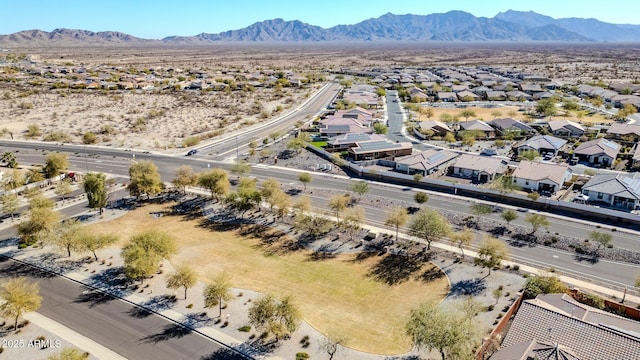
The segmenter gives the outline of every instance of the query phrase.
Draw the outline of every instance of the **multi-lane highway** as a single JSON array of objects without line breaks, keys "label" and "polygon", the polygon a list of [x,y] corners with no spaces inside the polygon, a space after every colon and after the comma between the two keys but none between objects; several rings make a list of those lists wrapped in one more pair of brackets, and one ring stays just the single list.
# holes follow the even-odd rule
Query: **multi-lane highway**
[{"label": "multi-lane highway", "polygon": [[[619,288],[626,286],[633,286],[635,276],[640,272],[640,266],[603,260],[593,263],[576,258],[574,254],[557,250],[542,246],[526,247],[512,247],[512,255],[515,260],[545,268],[553,268],[571,275],[596,280],[600,283],[609,283]],[[90,152],[89,171],[98,171],[125,176],[133,158],[132,152],[114,149],[91,149],[80,146],[62,146],[50,144],[33,144],[23,143],[17,159],[24,163],[42,163],[44,155],[50,151],[68,151],[72,153],[70,160],[72,168],[85,169],[85,152]],[[209,167],[221,167],[229,169],[231,164],[200,158],[138,153],[134,159],[152,160],[157,164],[162,178],[168,181],[174,177],[177,167],[184,164],[192,166],[195,171],[201,171]],[[549,232],[581,238],[586,238],[591,231],[608,231],[594,224],[574,221],[570,219],[549,217],[550,224]],[[414,189],[371,182],[369,194],[379,199],[392,199],[396,201],[413,202]],[[432,194],[427,205],[433,208],[459,212],[471,216],[469,199],[442,194]],[[251,175],[261,180],[272,176],[285,184],[300,184],[298,180],[299,171],[262,165],[253,167]],[[308,186],[310,193],[317,189],[334,192],[347,189],[350,179],[324,174],[316,174],[313,182]],[[637,251],[640,249],[640,234],[620,231],[612,232],[614,247]],[[384,227],[385,211],[384,206],[364,206],[369,224]],[[325,208],[327,199],[326,192],[313,198],[316,207]],[[520,217],[511,223],[515,225],[528,226],[524,219],[524,214],[520,212]],[[498,212],[487,216],[501,222]],[[0,146],[9,146],[10,142],[0,140]],[[14,142],[13,147],[6,150],[15,149],[18,144]]]},{"label": "multi-lane highway", "polygon": [[23,276],[28,276],[40,284],[40,294],[43,298],[42,305],[38,312],[78,332],[129,359],[167,360],[184,359],[213,359],[217,358],[232,359],[247,359],[245,357],[212,340],[161,317],[141,310],[130,304],[91,289],[71,281],[0,256],[0,281],[17,273]]}]

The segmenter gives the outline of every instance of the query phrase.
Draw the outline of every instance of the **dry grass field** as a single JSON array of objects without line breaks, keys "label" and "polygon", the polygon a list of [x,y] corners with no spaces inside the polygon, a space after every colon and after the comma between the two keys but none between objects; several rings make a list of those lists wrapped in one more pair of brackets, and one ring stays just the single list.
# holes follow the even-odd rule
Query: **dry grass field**
[{"label": "dry grass field", "polygon": [[[411,308],[425,301],[442,299],[448,292],[448,282],[445,276],[438,276],[434,279],[426,280],[426,275],[443,274],[429,262],[414,264],[404,258],[400,260],[386,256],[376,256],[340,255],[332,258],[316,259],[310,250],[286,251],[282,246],[287,240],[287,235],[261,232],[262,239],[283,236],[271,244],[257,238],[237,229],[212,229],[198,220],[187,220],[183,217],[166,215],[158,219],[153,218],[150,213],[166,210],[169,205],[149,205],[133,211],[121,218],[112,221],[90,225],[90,229],[97,233],[108,233],[117,228],[123,241],[137,232],[151,227],[161,229],[175,237],[179,245],[179,253],[170,260],[174,265],[187,263],[197,269],[202,280],[223,271],[231,273],[233,287],[248,289],[266,293],[293,295],[300,306],[304,320],[324,334],[345,338],[347,346],[362,351],[380,354],[401,354],[411,349],[411,342],[404,334],[404,326]],[[401,280],[393,278],[410,267],[413,275]],[[250,232],[246,226],[244,232]]]}]

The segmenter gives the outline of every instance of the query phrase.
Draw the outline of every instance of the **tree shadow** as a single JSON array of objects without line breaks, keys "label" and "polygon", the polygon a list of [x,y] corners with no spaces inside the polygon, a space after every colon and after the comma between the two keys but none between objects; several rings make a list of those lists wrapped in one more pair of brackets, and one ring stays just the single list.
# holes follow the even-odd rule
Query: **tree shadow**
[{"label": "tree shadow", "polygon": [[55,273],[47,271],[42,270],[27,264],[15,261],[7,257],[0,256],[0,263],[5,262],[9,264],[5,267],[4,267],[2,272],[7,274],[11,274],[14,276],[21,276],[37,278],[52,278],[58,276]]},{"label": "tree shadow", "polygon": [[248,357],[243,356],[232,350],[227,348],[221,348],[208,355],[201,357],[200,360],[246,360]]},{"label": "tree shadow", "polygon": [[476,278],[474,279],[468,279],[462,280],[452,284],[449,293],[448,297],[459,296],[478,295],[486,290],[486,283],[485,278]]},{"label": "tree shadow", "polygon": [[197,312],[195,313],[191,313],[185,314],[181,321],[182,324],[191,328],[195,328],[208,326],[212,326],[215,324],[215,320],[207,316],[207,312]]},{"label": "tree shadow", "polygon": [[429,269],[426,270],[417,276],[416,279],[422,281],[426,283],[439,279],[446,276],[446,274],[438,268],[434,266]]},{"label": "tree shadow", "polygon": [[587,263],[591,265],[596,264],[599,262],[599,256],[595,255],[587,255],[578,253],[574,253],[574,260],[578,262],[583,262]]},{"label": "tree shadow", "polygon": [[95,289],[88,287],[82,287],[83,291],[80,296],[79,296],[73,301],[76,303],[89,303],[89,307],[92,308],[95,306],[105,304],[111,301],[116,299],[116,298],[104,292],[95,290]]},{"label": "tree shadow", "polygon": [[124,274],[123,267],[111,267],[94,274],[86,280],[86,283],[94,287],[104,289],[119,297],[124,297],[130,294],[134,290],[130,287],[131,283],[130,281]]},{"label": "tree shadow", "polygon": [[493,227],[489,232],[493,237],[501,237],[508,233],[508,229],[504,226],[495,226],[497,227]]},{"label": "tree shadow", "polygon": [[356,256],[350,261],[354,263],[359,263],[364,261],[372,257],[376,256],[380,256],[384,255],[384,253],[379,251],[364,251],[356,254]]},{"label": "tree shadow", "polygon": [[193,332],[192,330],[180,325],[176,324],[170,324],[165,327],[161,333],[150,335],[145,337],[140,340],[141,341],[149,343],[156,343],[172,339],[178,339],[183,337]]},{"label": "tree shadow", "polygon": [[340,246],[337,247],[332,244],[323,244],[314,251],[307,256],[307,261],[319,261],[331,259],[335,258],[338,254],[336,252]]},{"label": "tree shadow", "polygon": [[422,257],[410,257],[398,255],[388,254],[378,261],[369,271],[368,275],[376,280],[389,285],[396,285],[409,280],[413,274],[420,270],[423,264],[423,260]]},{"label": "tree shadow", "polygon": [[536,246],[537,242],[537,236],[535,236],[535,234],[528,233],[524,234],[521,233],[517,234],[513,234],[512,239],[517,241],[522,242],[529,244],[530,247]]},{"label": "tree shadow", "polygon": [[164,310],[170,309],[176,304],[177,300],[174,295],[158,295],[151,298],[138,306],[132,308],[127,312],[130,316],[138,318],[144,318],[152,314],[152,312],[160,312]]}]

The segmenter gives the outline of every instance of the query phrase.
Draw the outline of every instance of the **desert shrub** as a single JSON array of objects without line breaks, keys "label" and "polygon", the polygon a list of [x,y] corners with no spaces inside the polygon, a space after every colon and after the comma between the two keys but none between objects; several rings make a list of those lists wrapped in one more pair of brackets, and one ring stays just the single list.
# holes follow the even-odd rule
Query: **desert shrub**
[{"label": "desert shrub", "polygon": [[243,332],[249,332],[251,331],[251,327],[252,326],[246,325],[244,326],[243,326],[237,329],[238,331]]},{"label": "desert shrub", "polygon": [[22,102],[17,106],[22,110],[26,110],[31,109],[33,108],[33,104],[29,102]]},{"label": "desert shrub", "polygon": [[485,308],[485,312],[489,312],[494,310],[494,305],[489,305]]},{"label": "desert shrub", "polygon": [[186,308],[190,309],[193,308],[193,304],[190,304],[186,305]]},{"label": "desert shrub", "polygon": [[98,142],[98,138],[96,134],[93,132],[86,132],[83,136],[82,140],[84,144],[94,144]]},{"label": "desert shrub", "polygon": [[39,126],[36,124],[29,124],[27,128],[27,133],[26,131],[25,137],[29,138],[33,138],[37,137],[41,135],[41,131]]},{"label": "desert shrub", "polygon": [[200,138],[195,136],[191,136],[182,140],[182,143],[183,147],[190,147],[198,145],[200,142]]},{"label": "desert shrub", "polygon": [[298,352],[296,355],[296,360],[305,360],[310,358],[309,354],[305,352]]},{"label": "desert shrub", "polygon": [[71,136],[67,133],[63,131],[59,130],[55,130],[50,132],[43,137],[43,141],[54,142],[72,142],[72,140]]}]

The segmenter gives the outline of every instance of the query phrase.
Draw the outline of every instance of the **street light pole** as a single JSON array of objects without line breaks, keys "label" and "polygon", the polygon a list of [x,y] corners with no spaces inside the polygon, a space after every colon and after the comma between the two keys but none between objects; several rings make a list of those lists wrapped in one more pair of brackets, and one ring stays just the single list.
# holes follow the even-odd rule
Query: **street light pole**
[{"label": "street light pole", "polygon": [[236,144],[236,161],[239,161],[239,153],[238,142],[238,138],[237,134],[235,138]]}]

